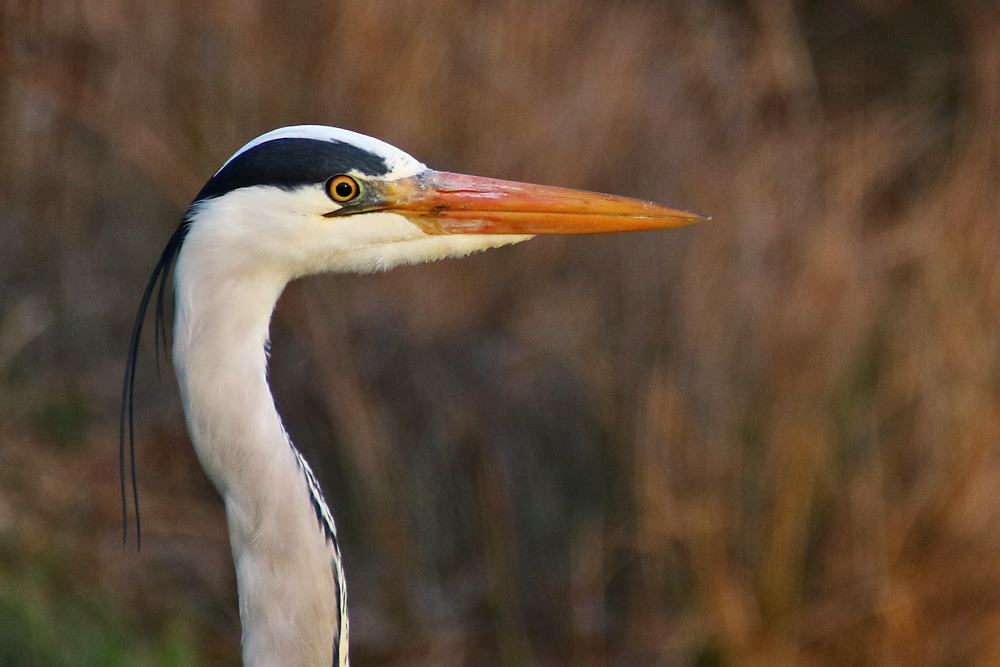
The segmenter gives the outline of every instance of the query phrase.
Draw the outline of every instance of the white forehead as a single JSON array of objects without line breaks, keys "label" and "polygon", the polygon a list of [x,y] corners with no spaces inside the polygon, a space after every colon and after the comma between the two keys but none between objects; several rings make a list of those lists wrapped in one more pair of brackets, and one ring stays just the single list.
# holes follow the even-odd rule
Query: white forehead
[{"label": "white forehead", "polygon": [[389,179],[401,178],[414,175],[427,169],[426,165],[399,149],[381,140],[345,129],[320,125],[299,125],[279,128],[259,136],[246,144],[236,152],[220,167],[219,172],[235,158],[247,151],[263,143],[277,139],[296,138],[347,143],[384,158],[389,171],[384,178]]}]

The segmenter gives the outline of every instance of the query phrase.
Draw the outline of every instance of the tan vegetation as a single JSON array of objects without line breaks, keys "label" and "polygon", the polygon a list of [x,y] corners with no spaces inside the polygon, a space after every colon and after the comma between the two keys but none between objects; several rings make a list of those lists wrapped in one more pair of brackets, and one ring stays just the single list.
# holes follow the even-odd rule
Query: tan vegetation
[{"label": "tan vegetation", "polygon": [[1000,665],[1000,200],[1000,9],[979,0],[614,2],[429,0],[421,2],[6,0],[0,14],[0,664],[238,664],[238,617],[221,507],[191,454],[169,371],[157,383],[152,342],[143,351],[138,421],[144,549],[121,549],[116,443],[119,384],[131,319],[147,273],[194,191],[232,151],[263,130],[315,121],[378,135],[438,168],[615,192],[707,213],[713,222],[681,230],[600,238],[544,239],[460,261],[295,283],[278,307],[271,381],[292,434],[319,470],[345,538],[356,665]]}]

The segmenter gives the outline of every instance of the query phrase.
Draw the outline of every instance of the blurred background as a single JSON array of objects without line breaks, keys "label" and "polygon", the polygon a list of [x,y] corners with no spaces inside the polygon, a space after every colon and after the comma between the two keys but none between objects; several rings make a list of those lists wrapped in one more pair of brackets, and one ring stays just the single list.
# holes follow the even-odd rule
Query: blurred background
[{"label": "blurred background", "polygon": [[282,0],[2,0],[0,18],[0,665],[239,665],[235,583],[221,503],[192,456],[171,371],[146,339],[140,356],[137,433],[144,546],[122,546],[117,454],[120,385],[132,318],[157,256],[197,189],[234,150],[260,133],[285,124],[324,123],[378,136],[440,169],[598,190],[649,199],[714,216],[711,223],[662,232],[540,240],[475,256],[376,275],[308,279],[289,286],[273,321],[272,385],[290,431],[321,477],[343,536],[352,620],[352,663],[363,665],[737,665],[1000,665],[1000,220],[1000,8],[987,0],[665,0],[471,0],[286,2]]}]

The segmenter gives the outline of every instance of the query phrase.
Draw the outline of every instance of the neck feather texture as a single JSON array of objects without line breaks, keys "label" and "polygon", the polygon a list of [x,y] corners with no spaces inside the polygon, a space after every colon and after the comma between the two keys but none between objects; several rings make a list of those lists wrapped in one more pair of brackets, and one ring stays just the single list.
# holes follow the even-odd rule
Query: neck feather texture
[{"label": "neck feather texture", "polygon": [[289,277],[260,267],[220,267],[198,252],[198,238],[187,238],[177,260],[174,360],[189,430],[198,459],[224,499],[238,585],[245,665],[347,666],[347,615],[343,574],[333,521],[310,468],[287,438],[267,383],[265,350],[272,311]]}]

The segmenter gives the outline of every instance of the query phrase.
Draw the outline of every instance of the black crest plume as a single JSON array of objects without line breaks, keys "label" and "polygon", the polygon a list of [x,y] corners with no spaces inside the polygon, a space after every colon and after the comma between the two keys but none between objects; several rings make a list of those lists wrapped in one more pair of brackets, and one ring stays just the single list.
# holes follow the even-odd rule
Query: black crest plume
[{"label": "black crest plume", "polygon": [[158,261],[144,291],[132,330],[124,375],[120,415],[119,461],[123,522],[123,544],[127,542],[128,526],[128,497],[126,485],[126,441],[129,457],[132,492],[136,526],[136,537],[137,551],[141,546],[141,526],[138,497],[135,456],[134,394],[138,353],[143,325],[152,295],[157,292],[155,329],[155,340],[158,363],[161,344],[165,355],[167,351],[167,334],[164,313],[165,292],[170,272],[190,225],[190,220],[185,218],[169,240]]}]

